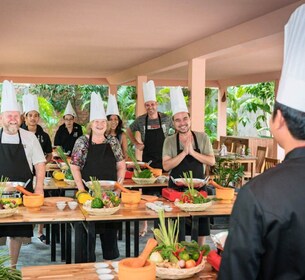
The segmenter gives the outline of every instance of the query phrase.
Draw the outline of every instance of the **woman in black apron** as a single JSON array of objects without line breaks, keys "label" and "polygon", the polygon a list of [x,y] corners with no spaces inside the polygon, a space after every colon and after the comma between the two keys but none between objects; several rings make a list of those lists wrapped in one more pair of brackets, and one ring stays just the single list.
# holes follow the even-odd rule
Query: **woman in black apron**
[{"label": "woman in black apron", "polygon": [[[90,177],[95,177],[99,180],[110,180],[117,181],[117,172],[118,174],[117,166],[118,162],[114,154],[113,149],[110,144],[110,141],[115,141],[117,144],[118,151],[122,160],[122,166],[125,166],[121,149],[117,139],[111,135],[107,137],[101,133],[105,133],[107,125],[106,120],[99,121],[95,122],[100,124],[92,123],[92,131],[89,136],[89,143],[88,140],[88,136],[83,136],[78,139],[72,152],[71,169],[75,180],[80,175],[82,179],[86,181],[90,181]],[[106,223],[100,222],[96,224],[96,233],[100,234],[101,243],[104,259],[111,260],[119,257],[119,252],[117,242],[117,236],[119,225],[119,223]],[[87,154],[85,160],[85,162],[82,168],[73,163],[74,154],[78,154],[78,148],[82,149],[84,145],[88,145]],[[95,126],[104,127],[101,129],[95,130]],[[122,172],[125,173],[125,169],[123,168]],[[82,145],[78,144],[82,141]],[[78,173],[78,169],[80,173]]]},{"label": "woman in black apron", "polygon": [[[170,175],[174,178],[183,178],[183,173],[185,172],[192,171],[193,178],[204,178],[204,174],[203,167],[202,163],[190,155],[187,155],[176,167],[172,169]],[[209,228],[210,224],[208,218],[199,218],[199,236],[206,236],[210,234],[210,230]],[[176,186],[172,180],[169,180],[169,187],[177,190],[183,192],[189,188],[180,187]],[[195,152],[201,153],[198,145],[197,138],[194,132],[191,130],[195,145]],[[180,147],[179,137],[179,133],[176,134],[177,155],[184,151]],[[191,234],[190,222],[187,221],[186,226],[186,234],[189,235]],[[206,191],[206,186],[196,190],[202,190]]]}]

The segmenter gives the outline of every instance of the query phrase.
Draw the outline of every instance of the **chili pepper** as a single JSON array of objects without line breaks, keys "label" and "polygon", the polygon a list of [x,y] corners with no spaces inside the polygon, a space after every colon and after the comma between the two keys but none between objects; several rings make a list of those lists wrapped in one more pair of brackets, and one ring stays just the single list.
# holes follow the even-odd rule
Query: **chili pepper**
[{"label": "chili pepper", "polygon": [[180,261],[179,254],[185,250],[185,247],[178,248],[178,246],[176,246],[176,249],[173,253]]},{"label": "chili pepper", "polygon": [[220,266],[221,262],[221,256],[217,254],[216,250],[212,250],[212,252],[211,250],[207,257],[207,262],[217,271],[219,271]]},{"label": "chili pepper", "polygon": [[204,256],[204,251],[203,249],[200,253],[198,258],[196,262],[196,266],[197,266],[202,262],[203,254]]}]

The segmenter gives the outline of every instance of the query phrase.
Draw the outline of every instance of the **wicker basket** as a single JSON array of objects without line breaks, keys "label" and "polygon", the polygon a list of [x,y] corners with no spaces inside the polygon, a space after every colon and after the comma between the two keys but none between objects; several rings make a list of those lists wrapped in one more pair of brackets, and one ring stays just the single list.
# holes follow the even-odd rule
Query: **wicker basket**
[{"label": "wicker basket", "polygon": [[138,178],[132,177],[132,180],[137,184],[142,185],[151,184],[156,183],[154,182],[158,179],[156,177],[146,178]]},{"label": "wicker basket", "polygon": [[187,203],[181,203],[177,201],[175,202],[175,206],[179,208],[184,211],[188,212],[197,211],[203,211],[205,210],[212,205],[212,201],[210,201],[206,203],[197,204]]},{"label": "wicker basket", "polygon": [[181,269],[177,268],[170,268],[156,267],[156,276],[160,278],[161,279],[183,279],[191,277],[195,274],[203,270],[205,266],[205,259],[203,259],[201,263],[197,266],[192,268],[185,268]]},{"label": "wicker basket", "polygon": [[84,210],[90,215],[95,216],[104,216],[111,215],[115,213],[120,209],[120,204],[119,206],[111,208],[93,208],[85,206],[83,206]]},{"label": "wicker basket", "polygon": [[17,209],[18,208],[9,208],[7,209],[1,209],[0,212],[0,218],[4,218],[9,217],[16,213]]},{"label": "wicker basket", "polygon": [[64,183],[65,181],[68,185],[72,186],[76,186],[76,184],[74,180],[66,179],[64,179]]}]

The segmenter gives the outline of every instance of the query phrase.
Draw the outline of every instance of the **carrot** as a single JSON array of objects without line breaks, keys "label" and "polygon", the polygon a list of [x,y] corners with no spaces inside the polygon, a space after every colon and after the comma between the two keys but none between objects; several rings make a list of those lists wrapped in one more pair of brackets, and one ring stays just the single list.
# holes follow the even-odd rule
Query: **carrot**
[{"label": "carrot", "polygon": [[122,192],[131,193],[131,190],[126,189],[124,186],[117,182],[116,181],[114,186],[122,191]]},{"label": "carrot", "polygon": [[209,184],[215,187],[215,188],[222,189],[226,189],[226,188],[216,183],[214,180],[210,179]]},{"label": "carrot", "polygon": [[24,194],[24,195],[31,196],[38,196],[41,194],[36,194],[28,191],[24,188],[20,186],[16,186],[16,190]]},{"label": "carrot", "polygon": [[162,169],[157,169],[152,167],[146,163],[144,166],[144,167],[148,169],[152,172],[155,177],[158,177],[162,175]]}]

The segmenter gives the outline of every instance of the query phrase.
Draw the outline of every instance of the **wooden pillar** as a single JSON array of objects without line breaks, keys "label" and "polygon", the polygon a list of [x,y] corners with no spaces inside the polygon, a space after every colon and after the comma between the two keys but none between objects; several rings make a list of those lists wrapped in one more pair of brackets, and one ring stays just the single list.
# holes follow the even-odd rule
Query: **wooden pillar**
[{"label": "wooden pillar", "polygon": [[226,136],[227,114],[226,115],[227,105],[227,88],[225,87],[220,87],[218,90],[218,110],[217,129],[217,140],[220,140],[220,136]]},{"label": "wooden pillar", "polygon": [[190,97],[189,110],[191,116],[192,122],[192,130],[203,132],[204,130],[204,119],[205,97],[205,80],[206,64],[206,60],[202,58],[197,58],[189,61],[188,74],[188,83],[189,89],[191,93]]}]

